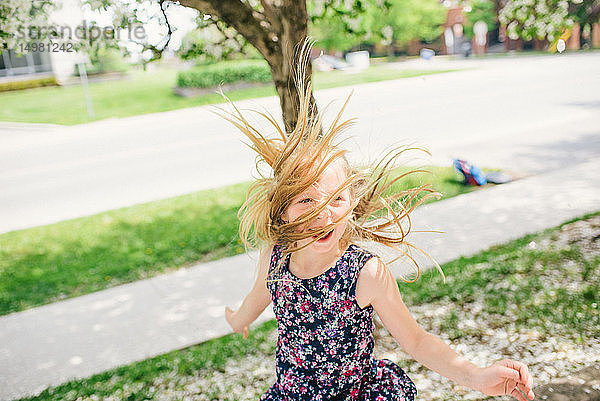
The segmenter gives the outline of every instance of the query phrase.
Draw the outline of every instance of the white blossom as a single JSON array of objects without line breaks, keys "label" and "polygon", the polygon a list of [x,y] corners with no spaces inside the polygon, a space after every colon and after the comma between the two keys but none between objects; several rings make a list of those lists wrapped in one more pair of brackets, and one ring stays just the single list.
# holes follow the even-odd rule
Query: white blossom
[{"label": "white blossom", "polygon": [[546,38],[551,41],[573,26],[573,20],[568,17],[569,4],[580,4],[582,0],[509,0],[500,12],[498,21],[507,26],[507,33],[510,39],[518,39],[519,37],[529,40],[535,37],[541,39]]}]

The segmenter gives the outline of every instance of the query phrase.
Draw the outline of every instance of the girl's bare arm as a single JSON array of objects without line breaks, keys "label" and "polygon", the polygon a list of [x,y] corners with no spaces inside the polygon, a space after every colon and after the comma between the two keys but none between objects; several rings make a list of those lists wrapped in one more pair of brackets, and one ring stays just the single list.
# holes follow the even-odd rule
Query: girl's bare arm
[{"label": "girl's bare arm", "polygon": [[268,272],[272,247],[268,247],[261,249],[258,264],[258,275],[252,290],[248,293],[239,309],[235,312],[226,305],[225,312],[226,319],[234,331],[243,335],[243,339],[248,338],[248,327],[265,309],[270,304],[271,300],[270,294],[266,286],[265,280]]},{"label": "girl's bare arm", "polygon": [[361,271],[357,285],[357,292],[361,292],[364,298],[368,299],[386,327],[403,349],[415,359],[430,369],[460,384],[482,392],[488,395],[499,395],[508,394],[521,401],[527,400],[516,388],[518,387],[529,399],[533,399],[532,378],[528,371],[527,366],[517,361],[507,360],[502,361],[485,368],[478,367],[456,353],[441,339],[427,332],[419,326],[410,313],[402,300],[396,280],[391,272],[379,258],[374,257],[369,260]]}]

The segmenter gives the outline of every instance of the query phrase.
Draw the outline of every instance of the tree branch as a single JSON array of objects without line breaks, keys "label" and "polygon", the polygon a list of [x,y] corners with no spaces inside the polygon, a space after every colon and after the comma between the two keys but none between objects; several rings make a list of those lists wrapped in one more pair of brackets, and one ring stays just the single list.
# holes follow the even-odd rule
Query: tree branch
[{"label": "tree branch", "polygon": [[166,48],[170,41],[172,36],[172,28],[167,17],[166,13],[166,9],[163,5],[165,1],[166,0],[159,0],[159,5],[167,26],[168,30],[168,38],[164,46],[163,45],[163,49]]},{"label": "tree branch", "polygon": [[158,3],[163,17],[168,30],[165,43],[161,46],[157,46],[146,43],[140,42],[132,39],[133,42],[143,47],[142,53],[149,49],[151,51],[152,55],[150,59],[144,62],[147,63],[157,60],[161,58],[163,53],[166,49],[172,37],[172,33],[173,33],[171,25],[168,20],[166,13],[166,7],[164,7],[165,0],[159,0]]},{"label": "tree branch", "polygon": [[179,4],[196,9],[201,12],[217,16],[221,20],[233,28],[243,36],[267,59],[268,59],[278,52],[278,43],[272,39],[274,33],[270,32],[266,27],[261,26],[262,21],[267,21],[264,15],[239,0],[178,0]]},{"label": "tree branch", "polygon": [[592,22],[598,22],[596,21],[600,13],[600,2],[598,2],[593,6],[592,6],[591,10],[588,11],[589,18],[588,20]]},{"label": "tree branch", "polygon": [[282,31],[281,18],[275,11],[272,5],[266,0],[260,0],[262,6],[264,11],[263,11],[266,18],[272,27],[272,31],[278,32],[278,35]]}]

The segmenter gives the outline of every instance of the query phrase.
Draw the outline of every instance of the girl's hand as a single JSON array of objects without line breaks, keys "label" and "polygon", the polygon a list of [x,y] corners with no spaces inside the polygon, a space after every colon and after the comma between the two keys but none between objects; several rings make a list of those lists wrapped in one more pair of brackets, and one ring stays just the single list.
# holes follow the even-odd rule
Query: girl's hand
[{"label": "girl's hand", "polygon": [[[476,389],[487,395],[493,396],[502,395],[509,395],[521,401],[533,400],[535,396],[532,389],[533,385],[533,380],[525,364],[512,360],[503,360],[481,370],[475,379],[476,385]],[[524,397],[519,390],[521,390],[528,398]]]},{"label": "girl's hand", "polygon": [[236,316],[236,312],[235,312],[227,306],[226,305],[225,312],[225,316],[227,321],[230,325],[234,331],[234,332],[242,334],[244,340],[247,339],[248,335],[248,326],[244,326],[242,327],[238,325],[235,321]]}]

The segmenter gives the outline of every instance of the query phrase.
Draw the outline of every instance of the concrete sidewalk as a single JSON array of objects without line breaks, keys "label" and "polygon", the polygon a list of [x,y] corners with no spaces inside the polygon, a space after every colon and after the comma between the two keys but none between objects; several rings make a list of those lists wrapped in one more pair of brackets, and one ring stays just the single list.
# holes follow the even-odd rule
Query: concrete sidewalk
[{"label": "concrete sidewalk", "polygon": [[[237,308],[254,281],[256,254],[249,254],[198,265],[172,273],[9,315],[0,318],[0,399],[7,400],[38,393],[49,385],[56,385],[75,378],[85,377],[122,365],[202,342],[231,332],[224,318],[224,305]],[[600,209],[600,157],[580,164],[488,189],[474,192],[419,208],[413,215],[413,230],[428,229],[442,230],[446,234],[416,233],[412,235],[413,242],[427,251],[442,264],[463,255],[471,255],[494,245],[557,225],[569,219]],[[254,324],[274,317],[270,305]],[[394,265],[392,269],[396,275],[402,273],[402,266]]]}]

